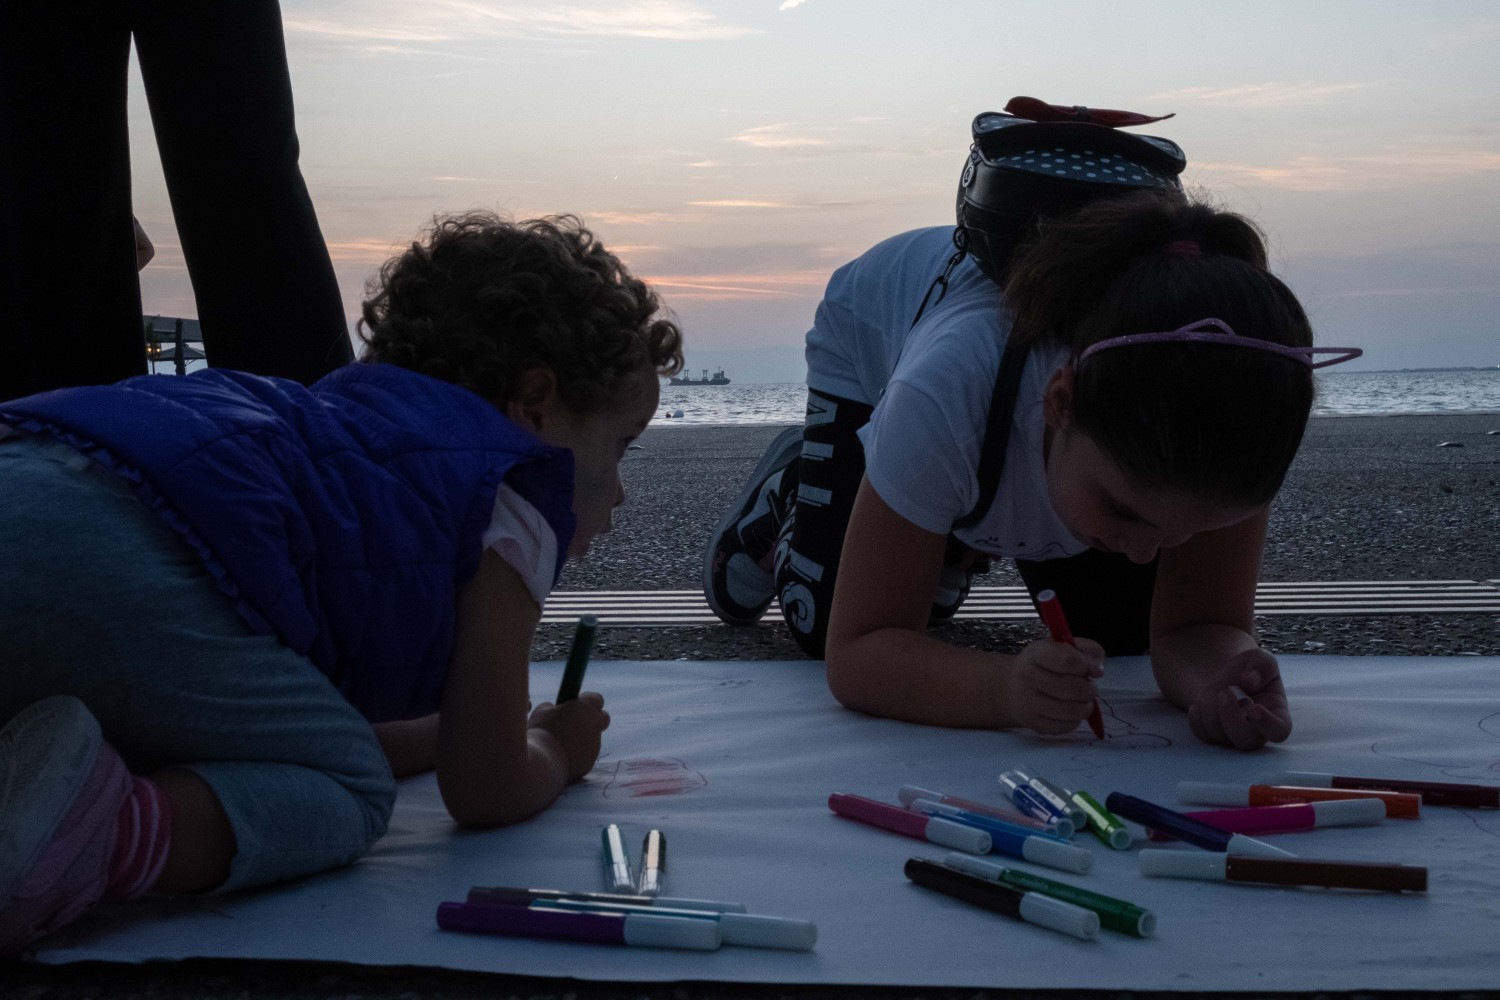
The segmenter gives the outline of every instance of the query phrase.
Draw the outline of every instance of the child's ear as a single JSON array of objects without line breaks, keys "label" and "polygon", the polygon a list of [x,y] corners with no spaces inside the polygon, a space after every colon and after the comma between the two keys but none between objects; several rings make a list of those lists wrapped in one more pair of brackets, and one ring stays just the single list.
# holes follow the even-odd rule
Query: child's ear
[{"label": "child's ear", "polygon": [[1047,425],[1057,430],[1064,430],[1071,424],[1073,407],[1074,371],[1072,363],[1062,365],[1050,378],[1044,391],[1043,401],[1044,417]]},{"label": "child's ear", "polygon": [[518,425],[534,432],[542,432],[553,421],[557,402],[557,382],[555,374],[548,368],[538,367],[525,370],[517,377],[509,400],[503,408],[505,415]]}]

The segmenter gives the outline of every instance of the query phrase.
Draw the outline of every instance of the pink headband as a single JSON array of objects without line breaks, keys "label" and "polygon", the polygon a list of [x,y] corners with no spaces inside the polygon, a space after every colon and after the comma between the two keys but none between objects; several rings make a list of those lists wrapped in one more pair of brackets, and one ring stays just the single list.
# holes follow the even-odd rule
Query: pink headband
[{"label": "pink headband", "polygon": [[[1264,350],[1297,360],[1315,369],[1349,361],[1362,355],[1362,349],[1349,347],[1291,347],[1254,338],[1238,336],[1224,321],[1214,318],[1206,318],[1186,325],[1170,332],[1156,332],[1124,335],[1099,341],[1086,348],[1074,361],[1075,368],[1098,352],[1118,347],[1152,343],[1181,342],[1213,343]],[[1316,354],[1337,354],[1341,356],[1319,361],[1312,360]]]}]

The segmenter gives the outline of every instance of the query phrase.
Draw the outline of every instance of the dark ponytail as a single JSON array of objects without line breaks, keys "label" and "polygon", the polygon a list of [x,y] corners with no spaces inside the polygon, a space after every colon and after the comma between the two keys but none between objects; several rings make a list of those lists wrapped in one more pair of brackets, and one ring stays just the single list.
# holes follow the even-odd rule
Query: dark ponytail
[{"label": "dark ponytail", "polygon": [[[1313,334],[1304,311],[1287,286],[1268,272],[1264,238],[1247,218],[1173,196],[1144,193],[1099,202],[1043,224],[1034,240],[1020,251],[1005,288],[1016,317],[1013,334],[1027,342],[1052,341],[1066,345],[1074,359],[1091,344],[1119,335],[1169,331],[1209,317],[1225,321],[1238,335],[1289,346],[1310,346]],[[1279,488],[1303,436],[1315,389],[1308,365],[1271,352],[1214,344],[1168,342],[1128,346],[1098,352],[1076,369],[1073,423],[1141,485],[1169,489],[1205,499],[1248,505],[1267,504]]]}]

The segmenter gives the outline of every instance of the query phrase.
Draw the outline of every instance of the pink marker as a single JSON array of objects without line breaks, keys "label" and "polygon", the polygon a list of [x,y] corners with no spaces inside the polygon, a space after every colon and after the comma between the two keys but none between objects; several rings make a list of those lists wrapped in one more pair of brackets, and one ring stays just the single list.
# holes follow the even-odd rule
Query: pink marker
[{"label": "pink marker", "polygon": [[909,808],[917,799],[924,799],[987,816],[1017,825],[1025,826],[1042,832],[1056,833],[1055,826],[1016,811],[960,797],[948,795],[913,785],[903,785],[898,792],[898,797],[903,806]]},{"label": "pink marker", "polygon": [[[1322,827],[1376,824],[1386,818],[1385,804],[1380,799],[1351,799],[1322,801],[1307,803],[1189,812],[1183,814],[1230,833],[1253,834],[1299,831]],[[1150,840],[1160,841],[1177,839],[1169,833],[1155,828],[1147,828]]]},{"label": "pink marker", "polygon": [[829,796],[828,803],[831,810],[841,816],[896,833],[974,854],[988,854],[992,846],[991,837],[986,831],[949,820],[910,811],[901,807],[856,795],[834,793]]}]

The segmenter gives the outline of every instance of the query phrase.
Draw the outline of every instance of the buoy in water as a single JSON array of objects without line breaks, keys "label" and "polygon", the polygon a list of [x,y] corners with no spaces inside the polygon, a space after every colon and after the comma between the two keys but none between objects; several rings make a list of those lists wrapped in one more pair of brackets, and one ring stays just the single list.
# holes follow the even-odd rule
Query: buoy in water
[{"label": "buoy in water", "polygon": [[682,418],[684,414],[682,410],[678,408],[672,415],[673,417],[678,418]]}]

